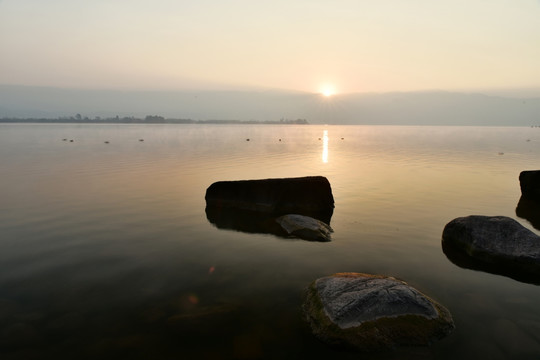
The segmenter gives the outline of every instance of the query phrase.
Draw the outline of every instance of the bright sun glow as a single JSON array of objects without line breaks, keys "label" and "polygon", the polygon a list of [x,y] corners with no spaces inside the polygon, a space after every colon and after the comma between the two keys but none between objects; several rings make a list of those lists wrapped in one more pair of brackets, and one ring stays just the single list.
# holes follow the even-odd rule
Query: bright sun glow
[{"label": "bright sun glow", "polygon": [[335,90],[334,86],[330,85],[325,85],[321,87],[321,94],[326,97],[329,97],[335,94]]}]

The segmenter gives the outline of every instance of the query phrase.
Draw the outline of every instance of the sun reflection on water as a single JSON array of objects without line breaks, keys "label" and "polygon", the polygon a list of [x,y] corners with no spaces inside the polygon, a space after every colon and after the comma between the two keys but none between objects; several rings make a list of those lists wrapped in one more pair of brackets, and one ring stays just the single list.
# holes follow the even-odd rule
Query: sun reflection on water
[{"label": "sun reflection on water", "polygon": [[322,158],[322,162],[324,163],[328,163],[328,131],[324,129],[322,138],[323,142]]}]

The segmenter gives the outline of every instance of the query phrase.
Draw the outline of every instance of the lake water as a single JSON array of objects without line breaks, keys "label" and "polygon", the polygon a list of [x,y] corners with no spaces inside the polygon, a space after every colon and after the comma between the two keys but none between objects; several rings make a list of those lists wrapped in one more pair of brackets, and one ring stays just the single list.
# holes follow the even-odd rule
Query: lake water
[{"label": "lake water", "polygon": [[[66,358],[196,359],[303,358],[358,359],[358,354],[333,350],[313,337],[301,311],[305,287],[317,278],[339,272],[360,272],[398,276],[450,309],[457,327],[450,336],[427,347],[361,357],[372,359],[496,359],[540,357],[540,287],[501,275],[461,268],[448,259],[440,247],[443,226],[454,218],[473,214],[510,216],[539,235],[530,222],[515,215],[520,193],[519,172],[540,168],[540,129],[520,127],[429,127],[286,125],[155,125],[1,124],[0,129],[0,351],[1,359]],[[332,242],[320,243],[281,238],[271,235],[219,229],[206,219],[204,195],[207,187],[215,181],[307,176],[320,174],[330,180],[335,200]]]}]

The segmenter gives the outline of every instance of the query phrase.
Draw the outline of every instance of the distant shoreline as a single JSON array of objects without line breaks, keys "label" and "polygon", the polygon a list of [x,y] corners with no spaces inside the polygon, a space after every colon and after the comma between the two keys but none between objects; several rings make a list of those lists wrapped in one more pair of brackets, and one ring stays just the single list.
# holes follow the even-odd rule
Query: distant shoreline
[{"label": "distant shoreline", "polygon": [[69,118],[0,118],[0,123],[49,123],[53,124],[57,123],[64,124],[283,124],[306,125],[310,123],[305,119],[299,119],[293,120],[287,119],[263,121],[251,120],[203,120],[181,119],[168,119],[158,116],[148,116],[144,119],[130,117],[118,118],[120,117],[103,119],[99,118],[95,119],[71,117]]}]

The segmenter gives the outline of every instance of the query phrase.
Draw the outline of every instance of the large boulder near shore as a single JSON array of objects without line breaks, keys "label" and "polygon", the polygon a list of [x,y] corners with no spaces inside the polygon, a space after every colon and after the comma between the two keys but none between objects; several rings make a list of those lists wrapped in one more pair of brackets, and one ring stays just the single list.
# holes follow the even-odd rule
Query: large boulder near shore
[{"label": "large boulder near shore", "polygon": [[522,171],[519,176],[520,185],[521,191],[523,196],[533,200],[540,201],[540,170],[532,170],[530,171]]},{"label": "large boulder near shore", "polygon": [[[311,176],[309,177],[268,179],[254,180],[224,181],[215,182],[207,189],[205,197],[207,207],[213,213],[224,211],[228,212],[235,211],[250,212],[260,214],[267,214],[272,217],[276,217],[287,214],[297,214],[309,216],[329,224],[334,208],[334,200],[328,179],[321,176]],[[213,209],[221,209],[216,211]]]},{"label": "large boulder near shore", "polygon": [[426,345],[449,334],[455,327],[449,310],[403,281],[390,277],[357,273],[339,273],[318,279],[309,286],[304,307],[305,314],[315,335],[330,345],[366,351],[388,350],[400,346],[413,346]]},{"label": "large boulder near shore", "polygon": [[503,216],[486,216],[473,215],[457,218],[448,223],[443,230],[442,241],[443,250],[449,259],[460,266],[505,275],[521,281],[536,283],[540,282],[540,237],[513,219]]}]

